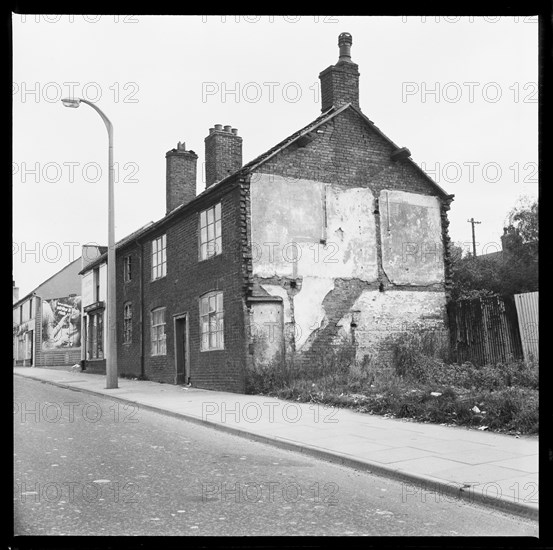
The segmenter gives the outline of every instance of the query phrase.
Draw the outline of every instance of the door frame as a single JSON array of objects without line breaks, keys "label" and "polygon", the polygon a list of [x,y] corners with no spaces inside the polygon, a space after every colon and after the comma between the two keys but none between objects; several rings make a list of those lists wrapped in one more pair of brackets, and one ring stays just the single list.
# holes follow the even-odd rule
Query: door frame
[{"label": "door frame", "polygon": [[178,380],[179,374],[178,370],[180,354],[179,349],[179,330],[177,330],[178,324],[183,323],[183,334],[185,342],[184,361],[184,382],[180,382],[186,384],[190,381],[190,356],[189,333],[189,316],[188,312],[184,312],[173,315],[174,353],[175,375],[175,384],[179,384]]}]

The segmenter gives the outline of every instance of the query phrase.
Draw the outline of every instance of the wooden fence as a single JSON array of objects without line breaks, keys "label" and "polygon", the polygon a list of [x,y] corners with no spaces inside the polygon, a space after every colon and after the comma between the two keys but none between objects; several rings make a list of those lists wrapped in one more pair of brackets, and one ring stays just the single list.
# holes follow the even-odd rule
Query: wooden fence
[{"label": "wooden fence", "polygon": [[449,303],[448,308],[451,349],[454,360],[458,363],[469,361],[477,365],[494,364],[500,362],[523,359],[523,349],[519,327],[519,320],[514,296],[497,296],[493,297],[461,300]]}]

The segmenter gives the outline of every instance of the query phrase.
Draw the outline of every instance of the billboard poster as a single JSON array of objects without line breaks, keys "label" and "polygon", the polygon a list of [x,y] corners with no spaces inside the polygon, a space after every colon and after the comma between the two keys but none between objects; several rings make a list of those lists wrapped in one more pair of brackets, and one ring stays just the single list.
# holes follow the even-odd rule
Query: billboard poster
[{"label": "billboard poster", "polygon": [[81,344],[81,296],[71,296],[61,298],[42,301],[42,350],[48,350],[74,348],[79,348]]}]

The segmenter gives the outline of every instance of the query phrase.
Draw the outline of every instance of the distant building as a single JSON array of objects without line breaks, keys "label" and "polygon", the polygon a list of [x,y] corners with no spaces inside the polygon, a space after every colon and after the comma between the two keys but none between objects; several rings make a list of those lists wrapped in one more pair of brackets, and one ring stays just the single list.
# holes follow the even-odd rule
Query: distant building
[{"label": "distant building", "polygon": [[[104,247],[93,246],[85,248],[86,255],[73,261],[22,298],[13,302],[13,350],[14,366],[38,366],[42,367],[72,365],[81,361],[81,279],[78,273],[87,263],[105,251]],[[14,283],[14,299],[19,296]]]},{"label": "distant building", "polygon": [[[378,353],[387,335],[414,327],[446,329],[446,300],[451,282],[449,273],[447,215],[453,196],[446,193],[411,159],[409,150],[392,142],[359,108],[359,68],[350,58],[351,36],[343,32],[339,38],[339,61],[320,73],[323,114],[249,163],[242,165],[242,138],[232,126],[214,125],[205,139],[206,189],[196,196],[197,155],[182,143],[166,153],[166,216],[119,242],[116,249],[117,289],[117,341],[119,373],[170,383],[190,383],[196,387],[244,392],[246,367],[270,365],[293,358],[297,365],[311,361],[347,342],[355,347],[357,358]],[[87,370],[104,373],[106,254],[82,270]]]}]

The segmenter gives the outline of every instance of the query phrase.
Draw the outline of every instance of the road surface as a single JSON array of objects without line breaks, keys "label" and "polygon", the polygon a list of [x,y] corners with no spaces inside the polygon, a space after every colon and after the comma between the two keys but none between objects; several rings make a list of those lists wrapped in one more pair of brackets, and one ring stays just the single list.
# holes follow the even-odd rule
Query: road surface
[{"label": "road surface", "polygon": [[14,377],[14,506],[16,535],[198,535],[267,536],[276,535],[389,536],[463,536],[467,535],[538,536],[538,523],[465,502],[450,496],[422,492],[413,485],[376,476],[242,438],[182,420],[104,398],[31,380]]}]

